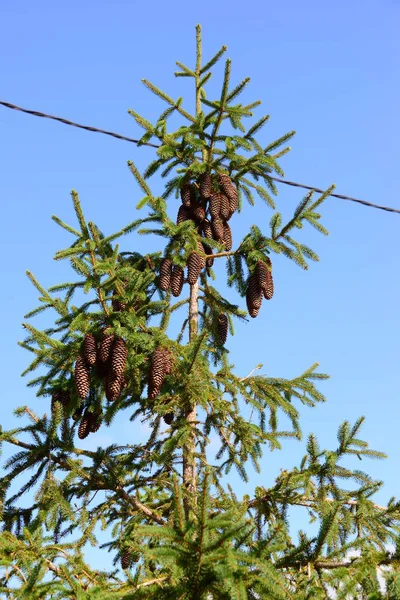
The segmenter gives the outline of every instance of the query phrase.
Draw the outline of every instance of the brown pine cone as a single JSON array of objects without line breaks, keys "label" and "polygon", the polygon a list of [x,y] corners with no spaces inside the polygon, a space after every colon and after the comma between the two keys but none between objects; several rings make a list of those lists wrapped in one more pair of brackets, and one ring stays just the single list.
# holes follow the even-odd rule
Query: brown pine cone
[{"label": "brown pine cone", "polygon": [[166,424],[169,425],[174,421],[174,413],[172,412],[170,412],[163,415],[163,419]]},{"label": "brown pine cone", "polygon": [[206,264],[207,268],[211,268],[213,266],[214,262],[214,258],[212,257],[213,251],[213,249],[209,246],[207,244],[203,243],[204,250],[207,255],[206,262]]},{"label": "brown pine cone", "polygon": [[110,358],[112,350],[113,345],[115,340],[115,333],[109,333],[109,326],[102,331],[102,337],[99,349],[98,356],[100,362],[104,364],[108,362]]},{"label": "brown pine cone", "polygon": [[112,402],[118,399],[119,395],[120,397],[122,382],[121,377],[111,373],[108,373],[106,377],[105,383],[105,387],[106,397],[108,401]]},{"label": "brown pine cone", "polygon": [[212,218],[215,219],[219,218],[220,210],[220,194],[218,193],[213,193],[210,198],[209,203],[209,211]]},{"label": "brown pine cone", "polygon": [[178,225],[187,220],[191,220],[192,216],[192,211],[191,213],[190,205],[188,206],[181,205],[179,208],[177,216],[176,223]]},{"label": "brown pine cone", "polygon": [[89,435],[90,431],[90,422],[88,416],[84,416],[81,421],[78,428],[78,435],[79,439],[84,439]]},{"label": "brown pine cone", "polygon": [[192,252],[189,256],[187,265],[188,271],[188,275],[187,279],[189,284],[192,285],[196,283],[200,274],[201,270],[204,266],[205,260],[196,252]]},{"label": "brown pine cone", "polygon": [[265,299],[269,300],[273,297],[274,291],[274,284],[272,274],[272,272],[268,270],[267,281],[266,285],[263,291]]},{"label": "brown pine cone", "polygon": [[253,318],[257,316],[261,306],[262,300],[262,290],[259,285],[257,277],[254,274],[249,277],[247,292],[246,297],[246,301],[249,314]]},{"label": "brown pine cone", "polygon": [[112,303],[112,307],[114,312],[120,312],[125,311],[127,307],[126,303],[121,301],[116,297],[118,294],[116,290],[114,290],[113,293]]},{"label": "brown pine cone", "polygon": [[63,390],[57,390],[53,392],[52,397],[52,402],[59,402],[61,405],[66,406],[68,405],[70,398],[70,394],[68,390],[67,391]]},{"label": "brown pine cone", "polygon": [[209,239],[213,239],[213,232],[211,224],[209,220],[207,219],[203,221],[202,228],[202,232],[205,238]]},{"label": "brown pine cone", "polygon": [[164,348],[164,371],[165,375],[171,374],[173,365],[172,360],[172,356],[171,352],[168,348]]},{"label": "brown pine cone", "polygon": [[165,349],[161,347],[157,347],[153,352],[150,365],[148,381],[148,398],[152,399],[156,398],[160,391],[164,380],[165,374]]},{"label": "brown pine cone", "polygon": [[210,173],[203,173],[199,178],[200,194],[202,198],[207,199],[210,197],[212,189],[212,178]]},{"label": "brown pine cone", "polygon": [[230,208],[230,204],[228,198],[224,194],[220,194],[220,208],[219,215],[222,220],[227,221],[229,220],[232,215]]},{"label": "brown pine cone", "polygon": [[192,211],[192,215],[194,219],[197,223],[202,223],[204,220],[206,216],[205,209],[200,205],[198,204],[193,206]]},{"label": "brown pine cone", "polygon": [[223,228],[224,226],[224,239],[223,239],[225,246],[225,250],[229,252],[232,248],[233,241],[232,240],[232,234],[231,229],[228,223],[224,223]]},{"label": "brown pine cone", "polygon": [[222,313],[218,316],[218,334],[219,340],[221,345],[224,345],[226,341],[228,332],[228,318],[226,314]]},{"label": "brown pine cone", "polygon": [[268,271],[269,271],[268,267],[264,261],[260,260],[261,261],[258,261],[256,265],[255,272],[256,278],[257,276],[258,283],[262,290],[266,289],[268,278]]},{"label": "brown pine cone", "polygon": [[224,194],[228,197],[229,201],[233,204],[237,201],[238,195],[237,190],[230,177],[226,174],[222,173],[223,174],[219,174],[218,179],[220,187]]},{"label": "brown pine cone", "polygon": [[180,189],[180,193],[183,206],[188,207],[190,207],[190,205],[193,195],[192,185],[188,182],[185,182]]},{"label": "brown pine cone", "polygon": [[182,291],[184,279],[184,271],[180,266],[174,265],[172,270],[171,283],[171,291],[173,296],[176,297],[180,295]]},{"label": "brown pine cone", "polygon": [[160,273],[159,278],[161,290],[165,291],[169,289],[171,283],[172,263],[168,258],[164,258],[161,262],[160,267]]},{"label": "brown pine cone", "polygon": [[214,239],[217,241],[223,242],[224,240],[224,224],[222,220],[218,218],[219,219],[213,219],[211,223],[213,234]]},{"label": "brown pine cone", "polygon": [[95,338],[92,334],[85,334],[83,342],[82,353],[86,363],[90,367],[95,365],[97,357],[97,346]]},{"label": "brown pine cone", "polygon": [[130,550],[125,550],[121,555],[121,568],[124,570],[128,569],[131,565],[131,553],[128,551]]},{"label": "brown pine cone", "polygon": [[102,414],[100,410],[96,410],[95,412],[91,412],[87,409],[85,412],[85,417],[87,417],[89,422],[89,427],[90,433],[95,433],[100,429],[102,422]]},{"label": "brown pine cone", "polygon": [[76,389],[79,397],[83,399],[87,397],[90,387],[90,370],[85,361],[83,356],[79,356],[76,362],[75,367],[75,373],[74,371]]},{"label": "brown pine cone", "polygon": [[111,357],[111,372],[115,375],[121,377],[125,369],[126,365],[127,357],[127,349],[125,341],[121,338],[117,337],[113,346]]}]

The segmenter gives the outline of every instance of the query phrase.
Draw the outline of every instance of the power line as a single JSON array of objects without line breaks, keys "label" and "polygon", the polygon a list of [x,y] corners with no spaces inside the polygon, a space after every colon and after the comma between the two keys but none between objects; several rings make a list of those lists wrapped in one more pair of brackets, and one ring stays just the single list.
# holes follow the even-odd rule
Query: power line
[{"label": "power line", "polygon": [[[87,131],[101,133],[115,138],[133,143],[138,144],[139,140],[132,138],[113,132],[86,125],[79,124],[75,122],[59,117],[47,114],[42,112],[20,107],[11,103],[0,100],[0,105],[18,111],[35,116],[54,120],[67,125],[76,127]],[[335,193],[331,193],[330,196],[364,205],[373,208],[393,213],[400,214],[400,209],[374,204],[361,199],[359,199]],[[325,190],[312,186],[290,181],[284,179],[271,176],[271,179],[277,182],[287,185],[315,191],[318,193],[324,193]],[[142,142],[141,146],[144,145],[155,148],[159,148],[161,146],[147,142]]]}]

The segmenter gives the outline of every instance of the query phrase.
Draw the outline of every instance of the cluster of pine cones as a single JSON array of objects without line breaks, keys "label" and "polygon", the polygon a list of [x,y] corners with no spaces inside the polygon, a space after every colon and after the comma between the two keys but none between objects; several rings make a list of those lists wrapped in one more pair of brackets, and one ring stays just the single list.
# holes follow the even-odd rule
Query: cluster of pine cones
[{"label": "cluster of pine cones", "polygon": [[[159,395],[166,375],[170,374],[172,371],[172,356],[170,350],[164,347],[157,347],[152,353],[148,377],[148,399],[154,399]],[[163,415],[163,419],[168,424],[172,424],[175,415],[171,412]]]},{"label": "cluster of pine cones", "polygon": [[267,263],[261,260],[257,262],[254,273],[250,275],[247,288],[246,301],[249,314],[253,318],[257,316],[261,307],[263,297],[268,300],[272,298],[274,291],[274,287],[272,275],[272,264],[269,258],[267,259]]},{"label": "cluster of pine cones", "polygon": [[[182,203],[178,211],[177,225],[186,220],[191,220],[195,222],[199,233],[204,239],[213,239],[224,244],[226,251],[230,251],[232,247],[232,233],[228,222],[238,207],[238,193],[228,174],[219,174],[215,178],[209,173],[203,173],[195,183],[186,182],[181,188],[180,192]],[[163,258],[160,267],[160,288],[165,291],[170,289],[174,296],[180,295],[184,281],[184,272],[182,268],[173,264],[169,258]],[[198,241],[198,252],[194,252],[189,256],[187,265],[188,271],[187,281],[191,285],[196,283],[202,269],[206,266],[210,268],[213,264],[212,249],[206,242]]]},{"label": "cluster of pine cones", "polygon": [[84,439],[91,433],[96,433],[99,429],[102,423],[102,413],[100,408],[91,410],[88,405],[83,413],[83,407],[78,408],[73,415],[74,420],[77,420],[81,418],[78,429],[78,435],[79,439]]},{"label": "cluster of pine cones", "polygon": [[132,564],[133,563],[137,563],[140,557],[138,553],[136,552],[132,552],[127,549],[126,549],[122,552],[121,557],[121,568],[125,570],[129,568]]}]

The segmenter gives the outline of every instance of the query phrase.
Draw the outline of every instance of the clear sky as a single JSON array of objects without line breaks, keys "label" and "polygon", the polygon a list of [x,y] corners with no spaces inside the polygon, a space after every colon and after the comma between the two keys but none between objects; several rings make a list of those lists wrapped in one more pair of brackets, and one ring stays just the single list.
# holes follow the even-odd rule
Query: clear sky
[{"label": "clear sky", "polygon": [[[149,79],[175,97],[185,95],[188,107],[193,105],[193,91],[187,80],[174,79],[175,61],[194,64],[194,25],[202,23],[205,57],[209,57],[224,43],[232,60],[232,83],[252,76],[246,99],[263,99],[262,110],[272,116],[260,139],[266,143],[295,128],[292,152],[280,161],[288,179],[325,188],[335,182],[340,193],[400,208],[398,188],[399,138],[399,31],[400,5],[394,0],[339,0],[332,2],[283,0],[277,3],[255,0],[249,4],[226,2],[185,2],[71,1],[64,3],[3,0],[0,6],[0,99],[137,138],[140,131],[126,110],[131,107],[151,120],[165,108],[141,83],[141,78]],[[344,418],[353,421],[361,414],[368,417],[362,433],[374,448],[388,453],[388,461],[357,464],[386,483],[377,500],[384,503],[391,495],[400,496],[398,427],[399,419],[399,271],[398,248],[400,217],[330,197],[323,208],[323,222],[331,233],[327,239],[309,230],[302,237],[322,258],[306,273],[280,256],[273,260],[276,295],[251,322],[237,326],[237,336],[228,342],[237,371],[244,375],[262,361],[264,374],[293,378],[317,360],[332,378],[321,386],[329,401],[313,409],[301,408],[304,435],[315,431],[324,447],[335,447],[337,426]],[[37,399],[19,376],[31,357],[16,345],[23,336],[21,325],[24,314],[36,306],[36,293],[24,273],[30,269],[45,287],[70,279],[69,267],[52,260],[56,250],[69,244],[69,238],[50,218],[54,213],[72,224],[74,219],[69,192],[77,188],[87,216],[108,233],[117,230],[135,217],[135,206],[141,195],[125,163],[131,158],[142,170],[154,154],[149,149],[12,111],[0,106],[1,250],[2,290],[0,297],[2,319],[2,426],[15,426],[12,408],[27,403],[40,413],[47,409],[46,401]],[[264,454],[262,475],[252,476],[248,491],[258,484],[271,484],[280,467],[287,468],[299,462],[305,443],[286,442],[282,453]],[[103,429],[85,442],[86,447],[137,438],[140,425],[121,422],[110,433]],[[260,203],[232,221],[234,239],[239,240],[251,224],[267,225],[271,213]],[[302,196],[302,192],[280,184],[277,205],[288,216]],[[221,69],[216,69],[214,86],[220,83]],[[155,192],[162,191],[157,177],[152,184]],[[126,237],[124,247],[132,249]]]}]

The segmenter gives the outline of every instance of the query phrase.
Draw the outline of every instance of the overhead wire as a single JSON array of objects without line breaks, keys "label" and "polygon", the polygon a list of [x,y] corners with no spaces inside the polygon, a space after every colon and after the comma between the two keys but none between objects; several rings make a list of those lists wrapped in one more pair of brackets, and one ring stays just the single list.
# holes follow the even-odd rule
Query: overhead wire
[{"label": "overhead wire", "polygon": [[[132,143],[148,146],[154,148],[159,148],[159,145],[148,142],[140,142],[140,140],[125,136],[115,132],[110,131],[87,125],[83,125],[64,118],[48,114],[40,111],[24,108],[8,102],[0,100],[0,105],[10,109],[18,111],[38,117],[45,118],[88,131],[99,133]],[[360,199],[332,192],[329,195],[333,197],[357,203],[369,207],[393,213],[400,214],[400,209],[376,204]],[[313,190],[318,193],[324,193],[324,190],[317,187],[291,181],[281,178],[271,176],[271,180],[290,186],[309,190]]]}]

